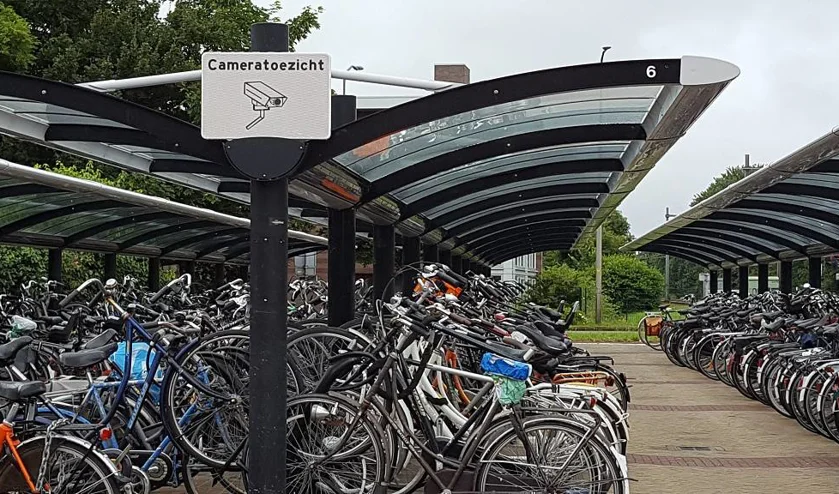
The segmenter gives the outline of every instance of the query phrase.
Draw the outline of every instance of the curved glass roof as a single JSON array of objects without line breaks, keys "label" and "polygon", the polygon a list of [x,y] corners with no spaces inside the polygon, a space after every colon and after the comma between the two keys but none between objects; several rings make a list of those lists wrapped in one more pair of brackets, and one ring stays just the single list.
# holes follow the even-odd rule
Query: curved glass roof
[{"label": "curved glass roof", "polygon": [[[839,134],[831,132],[772,164],[739,181],[668,222],[624,246],[623,250],[641,250],[673,254],[713,268],[813,257],[839,252],[839,159]],[[686,250],[685,239],[692,240],[691,250]]]},{"label": "curved glass roof", "polygon": [[[211,262],[243,262],[247,261],[249,220],[176,203],[160,198],[147,196],[104,185],[0,160],[0,243],[86,250],[107,253],[118,253],[185,260],[201,260]],[[290,230],[290,255],[301,250],[327,248],[327,239]],[[233,257],[226,255],[229,249],[244,249]]]},{"label": "curved glass roof", "polygon": [[[416,236],[484,264],[547,248],[568,249],[605,219],[740,71],[733,64],[695,56],[678,59],[635,60],[555,68],[464,85],[412,100],[337,128],[328,140],[310,142],[300,168],[289,184],[294,214],[326,207],[340,209],[355,208],[360,219],[376,224],[394,224],[402,236]],[[0,73],[0,132],[127,169],[144,173],[240,201],[249,202],[249,185],[228,162],[222,142],[202,140],[198,128],[168,116],[86,88],[14,74]],[[119,241],[129,249],[165,249],[164,242],[184,243],[188,238],[178,225],[159,218],[158,239],[146,238],[156,227],[124,231]],[[524,235],[514,248],[486,240],[499,227],[498,234],[517,231],[512,223],[544,222],[552,218],[551,228],[573,227],[550,242]],[[211,227],[193,225],[202,237],[215,235]],[[209,255],[233,256],[238,250],[232,247]],[[479,203],[486,213],[474,209]]]}]

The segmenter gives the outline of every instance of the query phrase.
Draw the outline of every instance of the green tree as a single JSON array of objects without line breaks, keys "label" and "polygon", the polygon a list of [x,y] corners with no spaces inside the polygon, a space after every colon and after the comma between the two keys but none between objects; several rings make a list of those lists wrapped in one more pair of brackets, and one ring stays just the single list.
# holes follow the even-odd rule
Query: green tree
[{"label": "green tree", "polygon": [[604,257],[603,264],[603,291],[617,309],[624,313],[653,309],[660,301],[664,286],[664,277],[660,272],[637,257],[632,255],[618,254]]},{"label": "green tree", "polygon": [[[577,269],[584,269],[595,264],[596,256],[596,236],[592,234],[581,239],[575,247],[568,254],[557,251],[552,251],[545,253],[544,262],[546,266],[562,264],[566,264]],[[614,210],[603,223],[603,256],[618,253],[620,248],[633,238],[630,232],[630,225],[626,217],[618,210]]]},{"label": "green tree", "polygon": [[0,3],[0,70],[7,71],[16,71],[25,70],[34,60],[34,51],[36,40],[30,31],[29,24],[9,6]]},{"label": "green tree", "polygon": [[[693,196],[690,206],[694,206],[717,193],[723,190],[730,185],[746,177],[748,173],[746,169],[742,167],[737,166],[733,167],[729,167],[722,173],[714,178],[710,185],[701,192]],[[760,168],[765,165],[757,164],[754,168]]]}]

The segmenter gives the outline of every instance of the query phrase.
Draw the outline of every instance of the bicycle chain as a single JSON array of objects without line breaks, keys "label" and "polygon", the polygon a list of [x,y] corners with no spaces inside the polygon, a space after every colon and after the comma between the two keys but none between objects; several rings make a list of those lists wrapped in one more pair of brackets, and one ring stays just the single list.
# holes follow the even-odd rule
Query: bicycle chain
[{"label": "bicycle chain", "polygon": [[47,471],[51,445],[55,429],[64,425],[71,421],[68,419],[60,419],[55,421],[54,421],[47,427],[45,435],[45,442],[38,474],[36,486],[37,491],[42,493]]}]

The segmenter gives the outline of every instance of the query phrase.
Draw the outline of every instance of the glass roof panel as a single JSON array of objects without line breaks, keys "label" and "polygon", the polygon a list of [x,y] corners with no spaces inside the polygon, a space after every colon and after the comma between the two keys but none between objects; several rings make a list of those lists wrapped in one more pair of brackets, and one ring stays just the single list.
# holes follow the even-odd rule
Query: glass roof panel
[{"label": "glass roof panel", "polygon": [[[481,217],[485,215],[485,212],[480,212],[456,220],[450,223],[441,226],[445,228],[455,228],[460,225]],[[540,211],[545,213],[563,211],[577,211],[581,213],[581,219],[587,219],[582,217],[585,212],[591,213],[594,208],[581,208],[551,208]],[[506,209],[503,207],[500,207],[492,209],[496,212]]]},{"label": "glass roof panel", "polygon": [[823,187],[839,188],[839,175],[830,173],[815,173],[812,172],[808,173],[796,174],[779,183],[786,183],[818,186]]},{"label": "glass roof panel", "polygon": [[630,142],[615,142],[606,144],[598,143],[592,143],[556,146],[506,155],[461,166],[444,173],[438,174],[431,178],[394,191],[394,196],[405,202],[410,202],[443,189],[455,186],[462,183],[499,173],[546,164],[580,160],[601,159],[620,159]]},{"label": "glass roof panel", "polygon": [[[599,194],[570,194],[566,195],[560,195],[535,198],[522,201],[517,201],[483,211],[483,213],[493,212],[499,210],[505,209],[513,204],[518,205],[526,205],[539,203],[559,200],[588,199],[597,199]],[[457,210],[458,208],[466,206],[473,203],[477,199],[467,196],[428,210],[422,213],[432,220],[444,214]]]},{"label": "glass roof panel", "polygon": [[191,220],[183,217],[175,217],[155,221],[135,223],[121,226],[102,232],[92,237],[94,239],[119,243],[135,236],[143,234],[156,229],[159,229],[182,223]]},{"label": "glass roof panel", "polygon": [[185,239],[214,231],[225,229],[226,227],[222,225],[213,225],[199,228],[187,228],[184,230],[161,236],[156,237],[148,241],[142,243],[142,245],[149,245],[162,248]]},{"label": "glass roof panel", "polygon": [[0,197],[0,224],[5,225],[36,214],[72,204],[77,203],[80,195],[74,193],[58,192],[56,193],[45,193]]},{"label": "glass roof panel", "polygon": [[[598,183],[603,184],[607,183],[611,175],[609,172],[596,172],[596,173],[560,175],[549,177],[544,177],[508,183],[497,187],[481,190],[463,195],[456,199],[434,207],[435,212],[439,214],[445,213],[457,208],[453,204],[461,205],[467,202],[471,202],[507,192],[522,190],[531,188],[558,185],[579,184]],[[561,198],[566,196],[555,196],[555,198]]]},{"label": "glass roof panel", "polygon": [[759,209],[733,208],[729,208],[725,210],[735,212],[740,211],[778,220],[800,225],[811,229],[818,233],[823,233],[827,232],[835,236],[839,236],[839,226],[835,225],[831,223],[795,214],[771,211]]},{"label": "glass roof panel", "polygon": [[[723,232],[730,235],[734,235],[739,238],[742,237],[744,241],[749,241],[761,245],[768,251],[781,251],[786,249],[786,247],[767,240],[762,238],[753,236],[743,232],[738,232],[734,233],[728,232]],[[713,238],[714,240],[723,241],[723,239],[713,237],[712,234],[717,232],[718,230],[707,228],[698,228],[690,224],[685,227],[694,230],[709,231],[709,235],[708,238]],[[675,231],[680,233],[680,230]]]},{"label": "glass roof panel", "polygon": [[749,222],[725,220],[718,220],[711,218],[706,218],[702,220],[706,221],[718,222],[751,229],[757,229],[779,237],[786,238],[797,244],[804,246],[813,244],[813,240],[795,233],[775,228],[768,225],[758,225]]},{"label": "glass roof panel", "polygon": [[127,207],[125,208],[115,208],[93,211],[82,212],[63,216],[46,221],[28,228],[25,230],[32,233],[59,236],[70,236],[74,232],[78,232],[93,226],[104,223],[123,217],[140,213],[143,209],[134,207]]},{"label": "glass roof panel", "polygon": [[641,123],[661,90],[661,86],[620,87],[555,94],[487,107],[441,119],[408,129],[388,137],[383,149],[379,149],[371,156],[366,145],[336,157],[337,161],[370,180],[375,180],[406,167],[460,148],[488,141],[535,131],[583,125],[602,124]]}]

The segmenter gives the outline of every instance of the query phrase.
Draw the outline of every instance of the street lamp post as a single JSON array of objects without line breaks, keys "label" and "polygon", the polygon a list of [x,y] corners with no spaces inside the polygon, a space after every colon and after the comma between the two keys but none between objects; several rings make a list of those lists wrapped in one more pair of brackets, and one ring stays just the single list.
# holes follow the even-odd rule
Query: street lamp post
[{"label": "street lamp post", "polygon": [[604,61],[605,53],[613,47],[609,46],[603,46],[600,58],[600,63],[603,63]]},{"label": "street lamp post", "polygon": [[[360,71],[364,70],[364,67],[359,65],[352,65],[348,67],[347,71]],[[346,88],[347,80],[343,79],[343,86],[342,94],[346,95]]]},{"label": "street lamp post", "polygon": [[[665,299],[669,301],[670,291],[670,259],[669,254],[665,254]],[[669,214],[669,207],[667,207],[665,214],[665,222],[669,221],[673,217],[678,216],[675,214]]]}]

